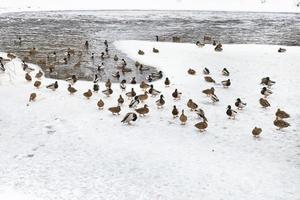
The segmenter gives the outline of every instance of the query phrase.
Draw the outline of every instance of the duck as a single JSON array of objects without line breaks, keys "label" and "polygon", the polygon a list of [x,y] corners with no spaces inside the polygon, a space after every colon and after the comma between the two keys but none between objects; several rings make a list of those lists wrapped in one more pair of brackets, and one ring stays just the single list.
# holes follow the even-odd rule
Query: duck
[{"label": "duck", "polygon": [[133,100],[132,99],[129,105],[129,108],[135,108],[140,102],[140,101],[138,96],[135,96]]},{"label": "duck", "polygon": [[139,55],[144,55],[145,54],[144,51],[140,50],[138,52]]},{"label": "duck", "polygon": [[135,93],[134,88],[131,88],[131,91],[126,93],[125,95],[129,98],[127,99],[130,99],[136,96],[136,91]]},{"label": "duck", "polygon": [[261,94],[265,96],[265,98],[266,98],[273,93],[273,92],[265,87],[263,87],[261,91]]},{"label": "duck", "polygon": [[224,88],[228,88],[231,84],[231,83],[230,79],[226,79],[228,80],[221,81],[221,85],[222,84]]},{"label": "duck", "polygon": [[137,83],[134,76],[133,78],[132,76],[131,82],[129,83],[134,84],[136,84]]},{"label": "duck", "polygon": [[35,93],[31,93],[29,98],[29,102],[34,101],[36,100],[37,94]]},{"label": "duck", "polygon": [[153,86],[151,83],[149,91],[148,90],[149,95],[150,93],[152,97],[154,97],[160,94],[161,92],[153,88]]},{"label": "duck", "polygon": [[211,100],[213,104],[217,102],[219,102],[219,98],[214,94],[212,95],[211,96]]},{"label": "duck", "polygon": [[205,46],[205,43],[200,43],[202,42],[198,41],[196,42],[196,46],[201,47],[201,48]]},{"label": "duck", "polygon": [[289,114],[282,110],[278,109],[277,108],[276,114],[275,112],[276,117],[280,119],[288,118],[291,116]]},{"label": "duck", "polygon": [[206,82],[213,83],[215,83],[215,81],[212,77],[208,76],[205,76],[204,78]]},{"label": "duck", "polygon": [[102,93],[106,95],[108,98],[112,93],[113,95],[113,91],[110,87],[108,88],[107,89],[102,91]]},{"label": "duck", "polygon": [[28,82],[32,81],[32,77],[27,73],[25,74],[25,78]]},{"label": "duck", "polygon": [[160,98],[155,102],[158,108],[162,108],[165,103],[164,96],[162,95],[160,95]]},{"label": "duck", "polygon": [[223,76],[229,76],[230,75],[229,71],[225,68],[223,68],[222,73]]},{"label": "duck", "polygon": [[118,71],[114,73],[113,72],[112,77],[119,79],[120,77],[120,72]]},{"label": "duck", "polygon": [[262,131],[262,129],[257,127],[254,127],[253,131],[252,129],[252,135],[257,138],[259,137]]},{"label": "duck", "polygon": [[235,107],[236,105],[237,109],[241,109],[241,110],[248,104],[243,102],[242,102],[240,98],[237,98],[235,103]]},{"label": "duck", "polygon": [[172,111],[173,118],[174,118],[178,117],[179,113],[179,112],[175,105],[174,104]]},{"label": "duck", "polygon": [[135,63],[135,67],[139,67],[141,65],[137,60]]},{"label": "duck", "polygon": [[205,67],[203,70],[203,74],[207,75],[211,73],[210,72],[209,69]]},{"label": "duck", "polygon": [[195,110],[198,117],[204,121],[207,121],[207,119],[204,112],[200,107],[199,109],[197,109]]},{"label": "duck", "polygon": [[159,50],[155,48],[152,49],[153,53],[159,53]]},{"label": "duck", "polygon": [[126,81],[124,78],[120,83],[120,89],[123,91],[127,90],[126,89]]},{"label": "duck", "polygon": [[97,69],[98,73],[103,70],[105,69],[104,63],[103,62],[97,66]]},{"label": "duck", "polygon": [[27,64],[26,65],[24,61],[23,63],[23,69],[26,73],[30,73],[34,71],[36,70],[34,68],[30,68]]},{"label": "duck", "polygon": [[214,50],[217,52],[221,52],[223,50],[222,45],[220,42],[219,44],[217,44]]},{"label": "duck", "polygon": [[96,92],[100,91],[99,90],[99,84],[98,83],[94,83],[93,87],[93,91]]},{"label": "duck", "polygon": [[34,87],[39,88],[41,85],[41,81],[37,80],[34,82]]},{"label": "duck", "polygon": [[181,125],[185,125],[187,121],[187,117],[184,113],[184,109],[183,109],[181,114],[179,118],[180,122],[181,120]]},{"label": "duck", "polygon": [[194,125],[198,130],[199,128],[200,133],[201,132],[205,131],[208,126],[208,125],[207,121],[203,121],[201,122],[200,122]]},{"label": "duck", "polygon": [[98,109],[102,110],[104,106],[104,103],[102,99],[100,99],[97,103],[97,105]]},{"label": "duck", "polygon": [[91,54],[91,58],[93,61],[94,57],[94,53]]},{"label": "duck", "polygon": [[100,80],[98,74],[95,74],[94,77],[93,83],[96,83]]},{"label": "duck", "polygon": [[65,81],[69,82],[68,83],[72,85],[76,83],[77,82],[77,78],[76,75],[72,75],[72,76],[66,79]]},{"label": "duck", "polygon": [[137,115],[135,113],[131,112],[130,112],[128,113],[127,113],[121,122],[124,123],[128,123],[126,124],[131,125],[131,121],[136,121],[137,119]]},{"label": "duck", "polygon": [[110,57],[108,56],[110,55],[103,53],[105,52],[101,52],[100,58],[103,60]]},{"label": "duck", "polygon": [[189,99],[187,103],[187,107],[191,109],[191,111],[193,111],[197,109],[198,107],[198,106],[195,102],[194,103],[192,99]]},{"label": "duck", "polygon": [[211,88],[203,90],[202,93],[206,94],[208,96],[214,95],[214,91],[215,91],[214,87],[211,87]]},{"label": "duck", "polygon": [[160,72],[151,73],[151,77],[157,79],[159,79],[163,77],[163,75],[162,71],[158,71]]},{"label": "duck", "polygon": [[149,113],[149,109],[147,104],[146,104],[142,107],[134,110],[141,116],[144,116]]},{"label": "duck", "polygon": [[284,48],[279,48],[278,51],[278,53],[282,53],[286,52],[286,49]]},{"label": "duck", "polygon": [[269,87],[270,87],[276,83],[276,82],[270,79],[270,77],[265,77],[261,79],[261,83],[259,84],[265,85]]},{"label": "duck", "polygon": [[69,93],[72,94],[76,93],[77,92],[77,88],[76,90],[75,88],[70,85],[72,84],[69,84],[68,89]]},{"label": "duck", "polygon": [[146,91],[145,90],[144,94],[142,94],[138,95],[139,100],[142,102],[143,102],[148,99],[148,92]]},{"label": "duck", "polygon": [[88,91],[83,93],[83,97],[84,96],[88,99],[92,96],[92,92],[89,88]]},{"label": "duck", "polygon": [[113,57],[114,61],[118,61],[118,59],[119,59],[117,55],[114,55],[114,59]]},{"label": "duck", "polygon": [[46,88],[51,89],[54,91],[58,88],[58,83],[56,80],[55,82],[51,84],[46,86]]},{"label": "duck", "polygon": [[144,81],[143,80],[140,84],[140,88],[144,91],[145,91],[149,88],[149,84],[148,84]]},{"label": "duck", "polygon": [[110,79],[108,79],[105,84],[106,89],[107,88],[111,88],[112,83],[111,83]]},{"label": "duck", "polygon": [[121,109],[121,107],[119,106],[115,106],[117,107],[111,107],[107,109],[110,111],[114,116],[114,114],[118,114],[119,116]]},{"label": "duck", "polygon": [[180,91],[179,93],[177,89],[174,89],[176,90],[172,93],[172,98],[173,96],[174,100],[179,100],[181,97],[182,93]]},{"label": "duck", "polygon": [[140,64],[139,67],[139,71],[144,72],[142,71],[147,71],[151,68],[147,67],[144,67],[144,65]]},{"label": "duck", "polygon": [[152,79],[151,75],[150,75],[146,78],[148,82],[152,82],[153,81],[153,77]]},{"label": "duck", "polygon": [[236,111],[232,109],[230,105],[228,105],[226,113],[228,117],[229,115],[229,119],[235,119],[235,117],[237,113]]},{"label": "duck", "polygon": [[118,105],[122,106],[122,105],[124,102],[124,97],[123,99],[122,95],[119,95],[118,101]]},{"label": "duck", "polygon": [[197,72],[193,69],[189,68],[188,70],[188,74],[191,75],[195,75],[196,73]]},{"label": "duck", "polygon": [[259,101],[260,105],[264,108],[270,107],[271,106],[269,102],[268,103],[267,99],[263,98],[260,98]]},{"label": "duck", "polygon": [[276,118],[273,122],[273,123],[277,128],[278,126],[278,130],[282,130],[281,129],[289,127],[291,125],[289,123],[281,119]]},{"label": "duck", "polygon": [[167,76],[164,82],[165,86],[165,87],[169,87],[170,85],[170,81],[168,77]]},{"label": "duck", "polygon": [[43,73],[40,69],[39,71],[35,76],[35,78],[40,79],[43,75]]}]

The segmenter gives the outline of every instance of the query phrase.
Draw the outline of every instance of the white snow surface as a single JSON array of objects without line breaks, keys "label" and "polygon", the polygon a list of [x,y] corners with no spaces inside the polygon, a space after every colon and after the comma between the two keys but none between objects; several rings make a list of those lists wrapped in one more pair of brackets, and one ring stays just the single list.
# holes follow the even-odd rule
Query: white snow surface
[{"label": "white snow surface", "polygon": [[[153,83],[155,88],[162,91],[167,101],[163,109],[157,109],[154,102],[159,98],[149,98],[147,102],[150,108],[149,116],[140,118],[130,126],[121,124],[122,117],[129,111],[127,98],[120,116],[113,116],[106,108],[117,105],[117,98],[121,92],[118,84],[113,84],[114,94],[110,97],[106,97],[101,93],[94,93],[89,101],[81,94],[92,87],[92,82],[78,81],[74,87],[79,90],[75,95],[68,95],[66,81],[58,81],[59,87],[56,92],[44,87],[55,80],[42,78],[42,88],[37,89],[25,80],[20,60],[15,59],[6,64],[6,73],[0,73],[0,195],[4,200],[15,199],[46,200],[93,200],[97,199],[122,200],[194,200],[198,199],[213,200],[220,199],[267,200],[295,200],[300,198],[300,147],[299,126],[300,122],[299,107],[300,47],[285,47],[288,52],[280,54],[276,52],[279,46],[257,45],[224,45],[224,52],[215,52],[210,44],[201,49],[192,44],[163,43],[140,41],[119,41],[114,43],[118,49],[124,52],[131,58],[145,64],[155,66],[162,70],[172,83],[171,87],[165,88],[162,80]],[[260,78],[268,76],[277,82],[272,88],[274,93],[268,98],[272,108],[262,109],[258,102],[261,87]],[[206,112],[209,126],[206,132],[200,133],[194,126],[199,120],[194,112],[189,111],[186,106],[186,101],[191,98]],[[218,82],[228,78],[221,75],[222,68],[226,67],[231,73],[232,86],[227,89],[204,82],[202,71],[204,67],[210,68],[211,76]],[[278,132],[273,124],[277,107],[287,111],[292,117],[286,120],[292,125],[288,128]],[[238,96],[249,105],[243,110],[238,112],[236,120],[229,120],[225,114],[227,105],[232,104]],[[173,119],[171,112],[173,105],[185,110],[188,120],[186,126],[180,125],[179,119]],[[215,86],[220,102],[214,105],[200,91]],[[260,139],[253,139],[251,132],[254,126],[262,127],[263,131]],[[183,93],[181,101],[174,101],[171,94],[176,88]],[[37,100],[26,106],[31,92],[37,92]],[[105,110],[98,110],[96,104],[100,97],[105,103]],[[128,92],[133,86],[138,93],[143,93],[138,85],[127,85]],[[187,70],[191,67],[197,71],[195,76],[188,75]],[[153,46],[161,51],[157,54],[152,53]],[[146,52],[143,56],[137,54],[139,48]],[[99,89],[103,90],[105,86],[102,82]],[[30,65],[38,70],[38,66]],[[2,52],[0,56],[7,57]]]}]

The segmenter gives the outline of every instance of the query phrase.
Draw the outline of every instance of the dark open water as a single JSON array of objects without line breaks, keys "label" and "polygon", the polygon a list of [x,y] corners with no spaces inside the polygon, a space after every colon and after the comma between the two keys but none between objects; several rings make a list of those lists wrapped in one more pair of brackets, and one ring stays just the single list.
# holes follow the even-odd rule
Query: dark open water
[{"label": "dark open water", "polygon": [[[46,58],[46,54],[56,51],[58,55],[57,60],[62,60],[68,47],[72,48],[76,50],[76,55],[72,56],[67,65],[63,64],[56,64],[56,73],[52,74],[48,73],[45,75],[56,78],[64,78],[69,75],[75,73],[83,79],[92,79],[97,64],[102,62],[99,56],[100,52],[104,51],[104,47],[103,40],[108,39],[110,48],[110,55],[118,54],[119,57],[124,58],[126,57],[113,47],[112,42],[116,40],[134,39],[135,40],[155,40],[155,35],[159,35],[162,40],[171,41],[172,36],[180,36],[183,42],[194,42],[201,39],[205,33],[211,35],[222,43],[265,44],[300,46],[300,14],[293,13],[257,13],[235,12],[177,11],[54,11],[52,12],[36,12],[8,13],[0,15],[0,51],[11,51],[22,57],[28,54],[28,50],[33,47],[38,48],[38,54],[33,58],[31,58],[32,62]],[[133,76],[137,77],[138,81],[142,80],[151,72],[157,70],[153,68],[141,74],[134,66],[134,61],[126,58],[128,65],[133,71],[124,76],[127,80]],[[117,71],[115,62],[111,58],[104,60],[106,68],[101,74],[103,79],[111,78],[111,73]],[[84,50],[83,45],[85,40],[90,41],[90,46],[89,50]],[[97,57],[93,62],[90,58],[91,52],[95,52]],[[18,37],[22,37],[22,44],[18,45],[16,42]],[[53,60],[49,59],[46,64],[53,64]],[[80,61],[80,67],[73,66]],[[82,51],[82,56],[78,56],[78,51]],[[117,81],[113,77],[112,81]]]}]

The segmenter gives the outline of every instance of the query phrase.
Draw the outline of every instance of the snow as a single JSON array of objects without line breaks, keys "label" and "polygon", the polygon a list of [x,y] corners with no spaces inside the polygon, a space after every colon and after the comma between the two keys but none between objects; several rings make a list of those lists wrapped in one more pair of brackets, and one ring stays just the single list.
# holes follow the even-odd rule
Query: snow
[{"label": "snow", "polygon": [[[44,86],[55,81],[47,78],[42,79],[42,88],[36,90],[31,83],[26,82],[20,60],[16,59],[6,64],[7,71],[0,74],[0,192],[7,197],[10,192],[1,188],[10,188],[18,194],[28,196],[31,200],[74,199],[116,199],[120,200],[143,199],[170,199],[174,200],[191,199],[253,199],[292,200],[299,199],[300,171],[299,121],[300,117],[297,109],[300,105],[298,92],[300,71],[298,66],[300,47],[285,47],[288,52],[280,54],[276,52],[279,46],[257,45],[224,45],[224,52],[215,52],[210,44],[200,49],[193,44],[165,43],[141,41],[116,41],[115,46],[133,59],[145,64],[157,67],[163,71],[165,76],[169,77],[172,84],[168,89],[163,86],[164,79],[153,83],[155,88],[162,91],[166,99],[166,106],[162,109],[156,109],[155,102],[159,97],[147,99],[150,111],[148,116],[139,118],[132,126],[121,124],[122,117],[129,111],[127,98],[119,117],[108,112],[108,107],[117,105],[117,98],[121,92],[118,84],[113,84],[114,94],[110,97],[106,97],[101,93],[94,93],[89,101],[81,94],[92,87],[92,82],[78,81],[74,86],[78,91],[75,95],[68,95],[66,81],[58,81],[59,87],[57,91],[48,90]],[[268,98],[272,108],[262,109],[258,102],[261,87],[260,78],[269,76],[277,82],[271,89],[275,92]],[[208,120],[208,130],[201,134],[194,126],[199,120],[194,112],[189,111],[186,107],[186,101],[191,98],[206,112]],[[209,68],[212,76],[218,83],[228,78],[221,75],[222,68],[226,67],[231,73],[232,86],[227,89],[204,82],[202,72],[203,67]],[[287,111],[292,117],[287,120],[292,126],[282,131],[277,131],[273,124],[277,107]],[[248,103],[246,108],[238,112],[236,120],[229,120],[225,113],[227,105],[233,105],[237,97]],[[185,110],[189,120],[185,126],[180,125],[179,120],[172,117],[171,110],[173,105]],[[215,86],[220,102],[214,105],[200,91]],[[254,126],[262,127],[263,131],[260,139],[254,139],[251,133]],[[181,101],[174,101],[171,94],[176,88],[183,93]],[[37,92],[37,100],[27,105],[30,92]],[[101,97],[105,104],[104,110],[98,110],[96,104]],[[187,75],[188,67],[197,70],[196,76]],[[142,92],[138,85],[127,85],[128,92],[133,86],[138,93]],[[151,53],[153,47],[160,49],[158,54]],[[145,52],[143,56],[137,54],[139,48]],[[100,90],[104,90],[104,83],[100,83]],[[0,53],[3,58],[7,54]],[[37,66],[29,65],[37,70]]]}]

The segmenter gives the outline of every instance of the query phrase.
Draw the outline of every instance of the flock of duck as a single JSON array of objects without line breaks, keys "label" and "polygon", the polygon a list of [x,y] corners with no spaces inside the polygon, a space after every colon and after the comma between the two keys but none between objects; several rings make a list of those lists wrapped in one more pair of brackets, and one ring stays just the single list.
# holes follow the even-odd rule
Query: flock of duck
[{"label": "flock of duck", "polygon": [[[129,107],[132,111],[127,113],[121,122],[129,124],[132,122],[137,120],[138,116],[142,117],[149,114],[150,109],[146,102],[150,96],[154,98],[158,96],[158,99],[154,102],[159,110],[164,107],[166,103],[165,98],[161,91],[156,88],[150,82],[142,81],[139,86],[143,93],[138,95],[133,86],[129,91],[126,91],[127,85],[126,80],[122,80],[119,85],[122,92],[117,99],[117,106],[108,108],[108,111],[115,115],[115,114],[119,115],[121,111],[121,107],[125,102],[123,95],[124,95],[130,100]],[[189,99],[186,105],[192,111],[199,117],[200,121],[194,125],[201,132],[206,130],[208,126],[208,121],[203,110],[191,99]],[[263,77],[260,84],[264,86],[263,87],[260,92],[262,96],[259,100],[260,105],[264,108],[270,107],[270,103],[267,99],[272,93],[271,87],[276,83],[268,77]],[[42,84],[41,79],[44,75],[42,71],[40,70],[33,75],[35,69],[32,68],[23,61],[22,66],[25,73],[25,80],[29,82],[33,81],[33,76],[36,78],[33,84],[35,88],[40,88]],[[278,109],[275,115],[275,119],[273,123],[278,129],[286,128],[291,125],[284,120],[291,116],[283,110]],[[184,112],[184,108],[180,112],[174,104],[171,113],[174,119],[178,117],[182,125],[185,125],[188,119]],[[83,93],[84,98],[90,99],[94,93],[99,92],[99,79],[96,73],[93,83],[93,88]],[[65,80],[68,83],[67,91],[71,96],[79,91],[74,87],[78,79],[75,75],[73,75]],[[209,97],[213,104],[219,102],[219,99],[216,94],[214,87],[212,87],[202,91],[202,93]],[[104,84],[106,89],[101,91],[105,96],[110,97],[113,93],[112,84],[110,78]],[[234,119],[238,112],[233,109],[231,105],[227,106],[226,114],[229,119]],[[211,83],[217,83],[210,75],[209,69],[205,67],[203,71],[205,81]],[[239,110],[243,109],[248,105],[239,98],[238,97],[233,105]],[[58,81],[55,82],[46,86],[46,88],[54,91],[59,88]],[[256,127],[253,128],[252,133],[254,137],[259,137],[263,129]],[[172,96],[175,101],[180,100],[182,93],[175,89]],[[227,79],[221,82],[221,84],[225,89],[231,86],[231,79]],[[98,109],[104,109],[105,103],[101,98],[97,103]],[[36,101],[37,95],[35,92],[30,94],[29,102]],[[222,73],[223,77],[229,77],[230,73],[227,68],[223,68]],[[151,74],[150,77],[164,77],[161,71]],[[165,87],[168,88],[171,83],[168,77],[166,77],[164,83]],[[191,68],[187,72],[188,75],[194,75],[198,72]],[[5,67],[2,61],[4,59],[0,57],[0,67],[2,71],[5,71]],[[217,47],[216,51],[221,51],[222,45],[216,45]],[[16,57],[12,54],[7,54],[9,58],[13,59]],[[153,53],[159,53],[159,49],[153,48]],[[138,50],[138,55],[144,55],[144,51]],[[130,84],[136,84],[136,81],[131,81]],[[197,41],[196,45],[202,47]],[[125,67],[127,62],[123,59]],[[106,48],[108,48],[106,40]]]}]

